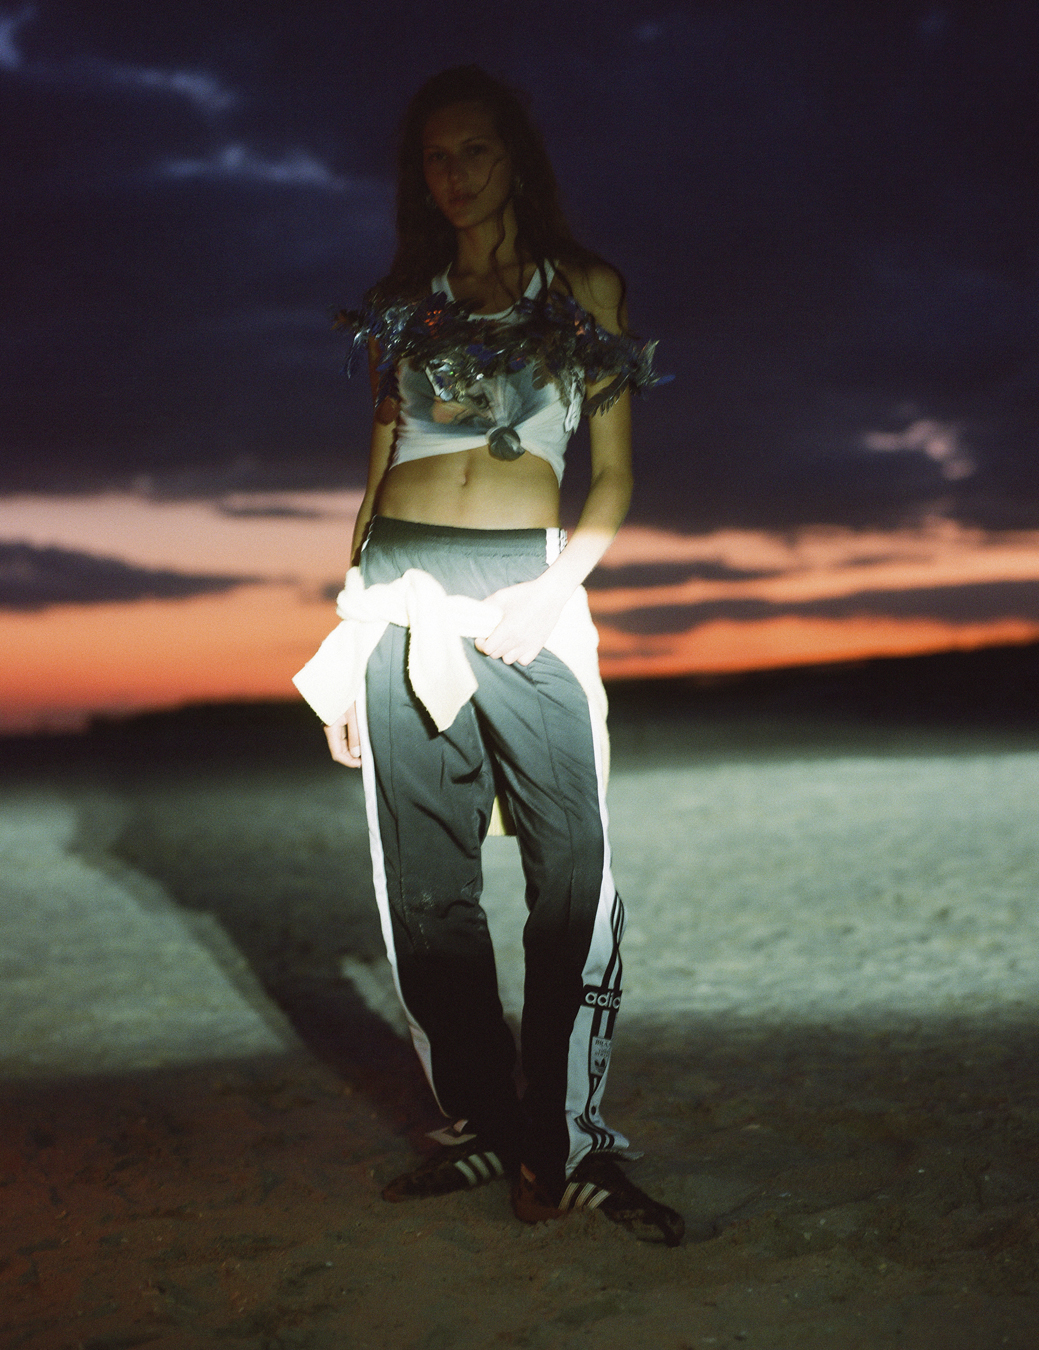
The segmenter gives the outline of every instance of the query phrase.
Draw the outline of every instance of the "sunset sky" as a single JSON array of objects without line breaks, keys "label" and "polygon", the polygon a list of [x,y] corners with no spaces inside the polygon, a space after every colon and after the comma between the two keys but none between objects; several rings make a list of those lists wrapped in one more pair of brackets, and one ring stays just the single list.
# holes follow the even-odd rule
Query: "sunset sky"
[{"label": "sunset sky", "polygon": [[[290,678],[330,627],[365,467],[367,389],[339,373],[344,353],[328,317],[382,274],[392,252],[392,130],[412,89],[437,68],[471,59],[527,89],[556,165],[575,232],[624,270],[634,328],[660,339],[659,364],[675,377],[636,408],[637,495],[629,522],[590,585],[607,677],[721,671],[1039,639],[1039,82],[1039,7],[1026,3],[726,3],[423,4],[49,3],[0,7],[0,189],[4,193],[6,302],[0,321],[5,363],[0,404],[0,728],[75,725],[87,715],[203,699],[292,696]],[[582,484],[580,440],[568,471],[570,519]]]}]

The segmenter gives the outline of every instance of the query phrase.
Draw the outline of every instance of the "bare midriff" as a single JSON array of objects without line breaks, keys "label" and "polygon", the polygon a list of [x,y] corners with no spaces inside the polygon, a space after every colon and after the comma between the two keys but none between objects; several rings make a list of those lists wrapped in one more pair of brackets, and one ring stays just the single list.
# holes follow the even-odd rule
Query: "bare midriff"
[{"label": "bare midriff", "polygon": [[548,462],[527,452],[512,462],[493,458],[487,445],[478,448],[406,461],[389,469],[381,485],[375,509],[379,515],[419,523],[481,529],[553,528],[559,525],[559,490],[555,474]]}]

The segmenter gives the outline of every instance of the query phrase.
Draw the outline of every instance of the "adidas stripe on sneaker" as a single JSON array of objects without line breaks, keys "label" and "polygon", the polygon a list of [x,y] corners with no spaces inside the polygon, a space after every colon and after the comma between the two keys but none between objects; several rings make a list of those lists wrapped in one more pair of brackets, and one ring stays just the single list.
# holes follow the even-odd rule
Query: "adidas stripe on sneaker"
[{"label": "adidas stripe on sneaker", "polygon": [[676,1211],[654,1200],[632,1183],[618,1165],[608,1155],[592,1153],[582,1160],[556,1198],[548,1193],[529,1169],[522,1167],[512,1192],[513,1211],[521,1221],[531,1223],[558,1218],[579,1209],[595,1210],[627,1229],[640,1240],[664,1243],[672,1247],[680,1245],[685,1229],[684,1219]]},{"label": "adidas stripe on sneaker", "polygon": [[478,1140],[474,1139],[461,1144],[443,1147],[415,1168],[395,1178],[384,1187],[382,1194],[384,1200],[395,1202],[447,1194],[457,1191],[476,1188],[504,1176],[505,1168],[497,1152],[491,1149],[481,1148]]}]

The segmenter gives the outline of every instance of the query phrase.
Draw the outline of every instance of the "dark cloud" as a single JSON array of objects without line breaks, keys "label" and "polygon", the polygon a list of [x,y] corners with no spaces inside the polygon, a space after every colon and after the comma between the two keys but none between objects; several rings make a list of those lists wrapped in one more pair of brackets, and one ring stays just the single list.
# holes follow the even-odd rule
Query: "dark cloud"
[{"label": "dark cloud", "polygon": [[674,563],[638,563],[615,567],[601,567],[592,572],[584,584],[590,590],[607,590],[629,587],[649,587],[675,585],[691,580],[724,581],[742,581],[761,578],[775,573],[767,571],[757,571],[735,568],[713,561]]},{"label": "dark cloud", "polygon": [[326,514],[318,510],[278,504],[262,505],[234,504],[222,502],[217,503],[217,509],[221,515],[234,518],[247,518],[313,520],[322,518]]},{"label": "dark cloud", "polygon": [[174,599],[225,592],[238,586],[260,581],[259,577],[193,574],[130,565],[120,560],[56,547],[38,547],[22,542],[0,542],[0,609],[19,611],[37,611],[54,605],[136,601],[142,599]]},{"label": "dark cloud", "polygon": [[900,590],[866,590],[849,595],[802,602],[774,602],[756,598],[724,599],[693,604],[635,610],[601,616],[609,625],[626,632],[642,635],[686,631],[715,620],[758,621],[794,615],[801,617],[930,619],[955,624],[980,623],[1009,617],[1039,623],[1039,581],[1008,581]]},{"label": "dark cloud", "polygon": [[[199,491],[220,478],[288,486],[359,484],[365,471],[367,390],[339,378],[343,347],[328,325],[328,307],[353,300],[385,268],[392,246],[392,129],[412,88],[464,54],[530,89],[578,232],[626,271],[635,328],[661,338],[660,363],[677,377],[638,408],[636,517],[696,530],[722,523],[786,527],[810,522],[885,523],[933,506],[982,524],[1029,524],[1039,517],[1039,278],[1039,183],[1033,139],[1039,116],[1039,8],[1013,0],[973,5],[783,3],[779,0],[662,6],[640,0],[491,7],[482,0],[447,0],[435,13],[419,2],[244,7],[234,0],[147,7],[121,0],[56,2],[9,10],[0,27],[0,183],[8,289],[0,334],[6,376],[0,396],[0,489],[88,487],[147,473],[163,492]],[[958,426],[968,472],[955,479],[922,449],[877,455],[862,443],[867,433],[899,434],[923,418]]]}]

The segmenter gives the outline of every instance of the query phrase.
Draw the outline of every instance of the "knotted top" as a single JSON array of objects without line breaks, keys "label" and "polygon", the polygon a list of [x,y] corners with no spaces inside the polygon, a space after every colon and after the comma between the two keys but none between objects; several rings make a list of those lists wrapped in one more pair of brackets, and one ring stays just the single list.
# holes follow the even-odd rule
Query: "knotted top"
[{"label": "knotted top", "polygon": [[[393,464],[488,445],[495,458],[510,460],[528,452],[548,461],[561,481],[567,442],[582,415],[606,410],[628,386],[638,393],[662,381],[653,369],[654,344],[605,330],[570,296],[551,289],[541,292],[541,273],[536,271],[526,294],[509,310],[497,315],[472,315],[470,306],[453,299],[447,274],[433,280],[434,293],[417,301],[380,305],[369,300],[362,310],[340,314],[337,321],[353,338],[347,369],[353,370],[372,339],[379,347],[377,402],[387,397],[400,401]],[[612,383],[593,398],[586,400],[586,385],[608,378]]]}]

